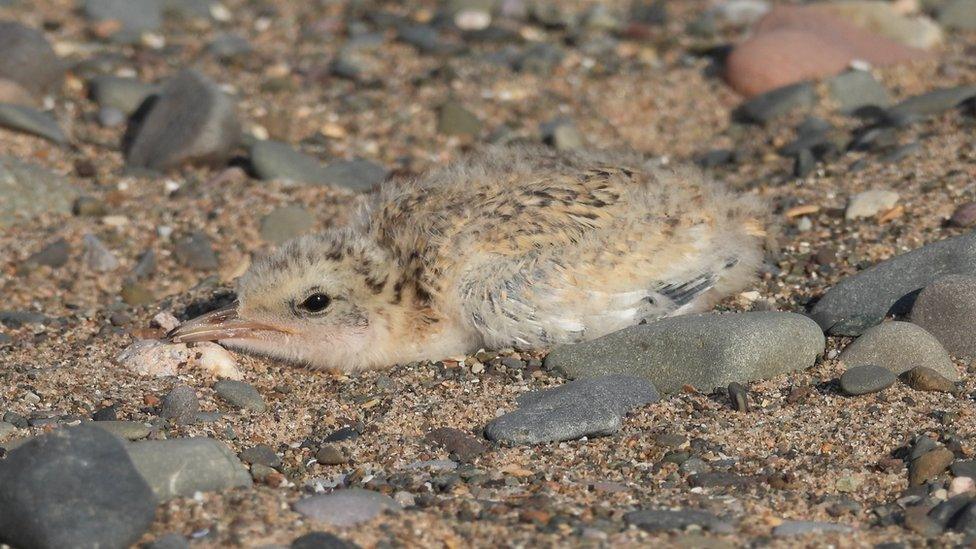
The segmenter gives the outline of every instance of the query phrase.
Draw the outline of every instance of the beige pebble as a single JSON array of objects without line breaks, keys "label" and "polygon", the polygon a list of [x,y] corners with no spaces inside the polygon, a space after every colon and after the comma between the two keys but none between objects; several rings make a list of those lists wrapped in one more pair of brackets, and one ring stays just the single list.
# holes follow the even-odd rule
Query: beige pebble
[{"label": "beige pebble", "polygon": [[118,363],[132,371],[141,375],[160,377],[176,375],[180,364],[189,362],[192,356],[191,351],[183,344],[172,344],[157,340],[138,340],[122,351],[117,357]]},{"label": "beige pebble", "polygon": [[152,319],[153,323],[168,332],[176,328],[180,323],[176,317],[168,312],[164,311],[156,314]]},{"label": "beige pebble", "polygon": [[217,344],[209,342],[202,342],[195,344],[194,349],[198,354],[196,366],[201,369],[215,375],[216,377],[235,380],[241,380],[243,376],[237,365],[235,358],[225,349]]},{"label": "beige pebble", "polygon": [[950,498],[964,493],[976,491],[976,483],[971,477],[954,477],[950,484],[947,495]]}]

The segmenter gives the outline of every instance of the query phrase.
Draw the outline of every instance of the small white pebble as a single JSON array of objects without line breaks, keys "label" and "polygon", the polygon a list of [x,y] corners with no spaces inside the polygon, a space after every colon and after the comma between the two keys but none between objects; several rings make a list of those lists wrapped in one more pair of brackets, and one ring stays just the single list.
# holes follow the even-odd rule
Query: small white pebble
[{"label": "small white pebble", "polygon": [[954,477],[950,484],[947,495],[950,498],[968,492],[976,491],[976,483],[972,477]]},{"label": "small white pebble", "polygon": [[263,141],[269,139],[270,135],[268,130],[264,127],[260,125],[255,124],[251,129],[251,133],[253,137],[259,140]]},{"label": "small white pebble", "polygon": [[415,499],[413,495],[409,492],[401,490],[395,493],[393,499],[399,504],[404,507],[409,507],[415,505]]},{"label": "small white pebble", "polygon": [[155,324],[168,332],[176,328],[180,323],[176,317],[167,311],[163,311],[156,314],[152,319]]},{"label": "small white pebble", "polygon": [[754,291],[748,291],[740,293],[740,297],[748,301],[752,302],[756,301],[760,299],[761,295],[758,291],[752,290]]},{"label": "small white pebble", "polygon": [[180,189],[181,185],[180,183],[172,179],[166,179],[164,182],[164,187],[165,191],[169,194],[175,192]]},{"label": "small white pebble", "polygon": [[102,223],[108,226],[115,227],[123,227],[129,224],[129,220],[126,216],[120,215],[110,215],[102,217]]},{"label": "small white pebble", "polygon": [[27,391],[24,396],[23,400],[27,403],[32,405],[36,405],[41,401],[41,397],[35,393],[31,391]]},{"label": "small white pebble", "polygon": [[270,28],[271,24],[271,19],[267,17],[260,17],[254,21],[254,29],[259,32],[263,32]]},{"label": "small white pebble", "polygon": [[482,30],[488,27],[491,23],[492,18],[490,13],[486,10],[472,9],[462,9],[454,17],[455,24],[459,29],[471,31]]},{"label": "small white pebble", "polygon": [[839,351],[835,349],[831,349],[827,354],[827,359],[830,360],[836,359],[839,355]]},{"label": "small white pebble", "polygon": [[232,18],[232,14],[229,9],[222,4],[218,3],[215,3],[210,6],[210,14],[216,21],[223,22],[229,22]]},{"label": "small white pebble", "polygon": [[141,39],[142,44],[149,48],[156,50],[159,50],[165,47],[166,43],[165,38],[161,34],[148,32],[142,34]]},{"label": "small white pebble", "polygon": [[232,355],[225,349],[218,344],[207,342],[202,342],[195,345],[194,350],[199,353],[197,364],[200,368],[215,375],[216,377],[237,380],[241,380],[243,376],[237,365],[236,361]]},{"label": "small white pebble", "polygon": [[471,372],[474,374],[479,374],[485,371],[485,368],[483,364],[479,362],[475,362],[471,367]]},{"label": "small white pebble", "polygon": [[173,232],[173,228],[169,226],[163,225],[158,227],[157,228],[157,233],[162,239],[167,239],[171,236]]}]

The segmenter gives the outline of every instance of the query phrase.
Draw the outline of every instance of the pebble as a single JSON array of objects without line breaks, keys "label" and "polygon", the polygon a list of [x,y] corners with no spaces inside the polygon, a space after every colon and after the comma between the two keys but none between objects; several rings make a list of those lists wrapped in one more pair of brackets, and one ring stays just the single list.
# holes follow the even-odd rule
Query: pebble
[{"label": "pebble", "polygon": [[155,301],[155,296],[148,288],[140,284],[133,282],[125,282],[120,291],[120,296],[127,305],[137,307],[147,305]]},{"label": "pebble", "polygon": [[[60,238],[46,245],[40,250],[31,255],[27,261],[28,264],[37,265],[43,265],[55,268],[64,266],[68,261],[70,257],[70,247],[66,240]],[[0,223],[4,217],[0,215]]]},{"label": "pebble", "polygon": [[482,442],[468,433],[461,430],[449,427],[434,428],[426,434],[425,438],[428,442],[442,446],[449,452],[457,457],[460,462],[470,462],[487,451],[488,449]]},{"label": "pebble", "polygon": [[952,275],[938,279],[924,288],[918,296],[912,308],[911,317],[912,323],[919,325],[938,339],[950,354],[959,358],[976,358],[976,281],[976,276],[964,275]]},{"label": "pebble", "polygon": [[275,209],[261,219],[259,231],[262,239],[274,244],[280,244],[310,231],[314,225],[314,221],[310,212],[301,206],[293,205]]},{"label": "pebble", "polygon": [[765,0],[725,0],[714,5],[710,11],[717,19],[728,24],[736,26],[742,26],[749,25],[757,21],[771,9],[770,3]]},{"label": "pebble", "polygon": [[215,57],[219,60],[225,62],[243,58],[253,51],[253,47],[247,39],[237,34],[231,33],[223,33],[214,37],[207,47],[207,52]]},{"label": "pebble", "polygon": [[862,28],[878,33],[903,45],[922,50],[928,50],[940,45],[943,40],[943,34],[939,25],[926,16],[917,15],[907,17],[896,10],[891,2],[876,0],[851,0],[843,2],[831,2],[827,10]]},{"label": "pebble", "polygon": [[340,489],[328,494],[306,497],[294,503],[294,510],[308,519],[336,527],[350,527],[369,521],[385,511],[397,512],[402,508],[390,497],[377,492],[356,488]]},{"label": "pebble", "polygon": [[976,226],[976,202],[969,202],[962,204],[956,208],[948,221],[948,224],[953,227],[964,228],[971,228]]},{"label": "pebble", "polygon": [[976,271],[976,232],[932,243],[915,250],[887,260],[843,280],[829,290],[811,310],[811,317],[830,335],[859,335],[869,328],[881,322],[887,314],[905,315],[910,311],[916,292],[948,274],[971,274]]},{"label": "pebble", "polygon": [[951,480],[947,495],[951,498],[963,494],[969,494],[976,491],[976,481],[974,481],[973,477],[963,476],[958,476]]},{"label": "pebble", "polygon": [[83,239],[84,249],[84,261],[88,268],[98,272],[108,272],[118,268],[119,264],[118,260],[105,244],[94,235],[90,234],[86,234]]},{"label": "pebble", "polygon": [[0,421],[0,439],[4,439],[18,431],[18,427],[12,424],[5,421]]},{"label": "pebble", "polygon": [[120,43],[133,44],[139,42],[143,33],[158,30],[162,24],[161,2],[157,0],[84,0],[82,11],[87,18],[95,23],[110,23],[117,22],[119,29],[110,35],[111,40]]},{"label": "pebble", "polygon": [[190,546],[186,539],[180,534],[176,533],[169,533],[158,538],[151,543],[145,546],[145,549],[190,549]]},{"label": "pebble", "polygon": [[180,424],[189,424],[194,423],[200,410],[199,403],[195,390],[191,387],[187,385],[177,385],[166,394],[162,401],[160,409],[160,417],[173,420]]},{"label": "pebble", "polygon": [[101,108],[110,108],[127,116],[135,112],[148,97],[159,92],[160,87],[156,85],[145,83],[135,78],[121,77],[110,75],[98,75],[89,82],[89,95]]},{"label": "pebble", "polygon": [[489,440],[528,444],[578,439],[584,436],[599,436],[612,434],[620,428],[623,417],[631,408],[658,401],[660,396],[652,384],[645,380],[626,375],[608,375],[569,382],[559,387],[524,394],[517,399],[519,408],[492,420],[485,428],[485,435]]},{"label": "pebble", "polygon": [[137,440],[145,438],[150,434],[151,430],[149,426],[142,422],[136,421],[96,421],[91,423],[120,438],[128,440]]},{"label": "pebble", "polygon": [[852,70],[834,77],[827,81],[827,87],[831,97],[838,106],[838,110],[843,114],[851,114],[859,109],[870,106],[884,108],[891,104],[891,98],[889,92],[869,71]]},{"label": "pebble", "polygon": [[331,533],[325,532],[311,532],[293,540],[289,549],[358,549],[358,545],[343,539]]},{"label": "pebble", "polygon": [[263,180],[280,180],[289,182],[300,183],[328,184],[325,171],[325,166],[315,158],[297,151],[290,144],[269,140],[256,140],[250,148],[250,158],[252,166],[257,176]]},{"label": "pebble", "polygon": [[218,380],[214,385],[214,389],[217,395],[230,404],[238,408],[260,413],[266,410],[267,406],[263,398],[257,390],[251,385],[242,381],[230,380]]},{"label": "pebble", "polygon": [[950,0],[940,7],[938,11],[938,22],[946,28],[952,30],[956,30],[971,31],[976,30],[976,0]]},{"label": "pebble", "polygon": [[775,527],[772,532],[774,537],[784,537],[811,534],[840,533],[849,533],[854,530],[850,525],[815,521],[805,521],[787,520]]},{"label": "pebble", "polygon": [[193,232],[181,238],[174,243],[173,251],[176,258],[181,264],[189,268],[201,271],[213,271],[219,268],[219,263],[210,239],[207,235],[201,232]]},{"label": "pebble", "polygon": [[948,379],[954,381],[958,380],[959,376],[948,354],[938,341],[921,327],[905,322],[892,321],[884,323],[869,329],[842,351],[838,358],[849,368],[862,365],[874,365],[881,366],[898,375],[920,366],[932,369]]},{"label": "pebble", "polygon": [[205,437],[141,441],[129,444],[126,448],[135,467],[148,483],[159,502],[178,497],[191,497],[196,492],[216,492],[237,487],[251,487],[251,476],[235,454],[225,445],[217,440]]},{"label": "pebble", "polygon": [[957,477],[966,477],[976,479],[976,460],[970,459],[972,460],[965,460],[955,461],[950,468],[953,475]]},{"label": "pebble", "polygon": [[273,468],[277,468],[282,465],[282,461],[281,457],[277,455],[273,448],[266,444],[257,444],[242,451],[239,458],[245,463],[254,465],[255,464],[262,465]]},{"label": "pebble", "polygon": [[846,394],[854,396],[879,392],[884,389],[891,386],[896,380],[896,375],[886,368],[871,364],[850,367],[840,378],[840,387]]},{"label": "pebble", "polygon": [[243,374],[238,367],[237,362],[233,355],[217,343],[207,342],[194,343],[192,350],[196,352],[196,361],[193,365],[215,377],[239,381],[243,378]]},{"label": "pebble", "polygon": [[845,219],[852,220],[874,216],[880,213],[892,209],[898,201],[900,197],[898,193],[888,190],[868,190],[852,196],[848,203],[845,213]]},{"label": "pebble", "polygon": [[139,255],[135,265],[129,275],[134,279],[137,280],[145,279],[154,274],[156,267],[156,253],[151,249],[149,249]]},{"label": "pebble", "polygon": [[57,144],[64,144],[68,142],[67,137],[52,116],[47,113],[39,111],[31,107],[20,105],[0,103],[0,127],[41,137]]},{"label": "pebble", "polygon": [[886,113],[887,119],[896,125],[903,125],[916,120],[938,115],[951,109],[955,108],[967,100],[976,97],[976,84],[938,89],[915,96],[910,97],[891,107]]},{"label": "pebble", "polygon": [[746,387],[739,383],[733,382],[728,385],[727,390],[727,394],[733,409],[740,412],[749,412],[748,391]]},{"label": "pebble", "polygon": [[575,125],[571,120],[563,119],[558,119],[542,125],[541,130],[543,141],[557,150],[564,151],[580,149],[585,146],[584,138]]},{"label": "pebble", "polygon": [[707,511],[691,509],[674,510],[662,509],[650,509],[630,512],[623,516],[627,524],[633,525],[649,532],[657,532],[675,530],[683,530],[691,526],[696,526],[702,529],[718,534],[732,534],[735,530],[734,524]]},{"label": "pebble", "polygon": [[4,83],[2,87],[8,89],[15,86],[18,90],[5,93],[1,102],[12,103],[9,99],[19,97],[24,99],[24,105],[35,104],[34,96],[40,96],[58,91],[63,79],[65,66],[41,32],[13,21],[0,21],[0,82]]},{"label": "pebble", "polygon": [[348,462],[349,458],[345,454],[340,448],[332,444],[325,444],[320,447],[315,456],[317,463],[324,465],[342,465]]},{"label": "pebble", "polygon": [[223,164],[240,139],[240,128],[234,103],[216,84],[195,70],[183,70],[164,83],[155,101],[145,109],[144,115],[131,122],[128,130],[125,151],[126,165],[130,168],[143,168],[162,171],[187,163]]},{"label": "pebble", "polygon": [[187,363],[192,359],[192,352],[183,344],[172,344],[157,340],[137,340],[121,352],[116,359],[119,364],[138,374],[155,377],[173,376],[177,374],[179,365]]},{"label": "pebble", "polygon": [[801,82],[773,89],[760,94],[756,95],[739,106],[733,114],[734,118],[741,121],[762,124],[766,124],[795,110],[812,106],[816,101],[816,93],[812,84],[808,82]]},{"label": "pebble", "polygon": [[935,370],[922,366],[918,366],[902,374],[906,382],[912,389],[920,391],[945,392],[950,393],[956,390],[955,385],[948,379]]},{"label": "pebble", "polygon": [[922,454],[922,455],[912,460],[909,465],[909,486],[919,486],[943,473],[955,459],[953,452],[945,447],[938,447]]},{"label": "pebble", "polygon": [[571,378],[596,376],[614,373],[633,375],[650,380],[664,394],[678,393],[687,385],[708,391],[734,382],[745,383],[811,367],[826,345],[823,333],[809,318],[799,314],[776,312],[746,312],[748,313],[683,315],[628,328],[591,341],[555,347],[545,360],[546,368],[560,371]]},{"label": "pebble", "polygon": [[344,188],[357,192],[369,191],[386,179],[389,173],[386,168],[371,161],[363,159],[334,161],[328,164],[323,171],[321,183]]},{"label": "pebble", "polygon": [[0,466],[0,537],[16,547],[35,548],[74,547],[127,547],[139,540],[154,520],[156,505],[150,488],[129,459],[122,441],[99,427],[83,425],[58,429],[50,433],[31,438],[9,453]]},{"label": "pebble", "polygon": [[453,136],[474,136],[481,132],[482,125],[481,121],[472,113],[460,104],[452,101],[444,104],[439,108],[437,127],[438,132],[444,135]]}]

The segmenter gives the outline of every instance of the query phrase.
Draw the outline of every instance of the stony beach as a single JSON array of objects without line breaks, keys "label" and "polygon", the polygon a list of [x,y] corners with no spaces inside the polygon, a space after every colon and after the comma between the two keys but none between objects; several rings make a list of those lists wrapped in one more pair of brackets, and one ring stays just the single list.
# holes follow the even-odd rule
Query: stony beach
[{"label": "stony beach", "polygon": [[[567,2],[512,0],[277,2],[266,0],[0,0],[0,529],[0,540],[14,547],[639,547],[899,547],[972,545],[976,536],[976,0],[820,1],[719,0]],[[181,322],[234,301],[234,282],[256,258],[296,235],[344,225],[380,182],[398,183],[490,144],[635,150],[653,165],[695,164],[709,176],[762,201],[768,211],[766,257],[753,285],[708,313],[670,318],[555,349],[497,349],[354,374],[315,371],[206,344],[170,344],[163,336]]]}]

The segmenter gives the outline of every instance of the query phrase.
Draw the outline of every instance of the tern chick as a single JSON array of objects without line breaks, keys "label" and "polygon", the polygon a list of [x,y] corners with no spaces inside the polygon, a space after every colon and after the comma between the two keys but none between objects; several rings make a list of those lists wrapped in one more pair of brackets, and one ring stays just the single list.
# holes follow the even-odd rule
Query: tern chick
[{"label": "tern chick", "polygon": [[465,354],[481,348],[538,348],[590,339],[645,321],[706,309],[752,282],[762,255],[763,226],[757,201],[734,194],[690,169],[661,169],[642,164],[639,158],[622,153],[562,153],[538,148],[493,148],[407,183],[389,183],[380,189],[349,228],[297,238],[253,265],[238,283],[238,305],[191,320],[169,334],[174,342],[218,340],[229,347],[323,368],[352,371]]}]

